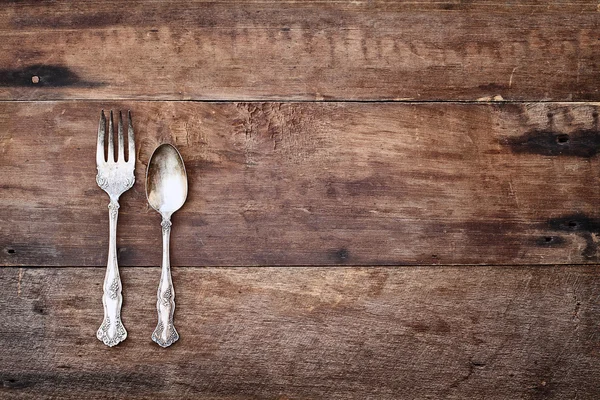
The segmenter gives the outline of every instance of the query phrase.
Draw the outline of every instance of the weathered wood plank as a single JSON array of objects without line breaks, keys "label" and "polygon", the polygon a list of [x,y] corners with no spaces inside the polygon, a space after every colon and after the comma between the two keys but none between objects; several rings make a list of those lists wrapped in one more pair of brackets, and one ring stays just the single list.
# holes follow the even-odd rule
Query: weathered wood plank
[{"label": "weathered wood plank", "polygon": [[600,20],[596,1],[445,1],[396,2],[318,1],[282,2],[278,0],[256,1],[103,1],[77,5],[65,0],[50,2],[30,1],[4,2],[0,11],[0,99],[150,99],[271,100],[283,99],[392,100],[471,100],[494,97],[515,100],[600,100],[600,43],[597,36]]},{"label": "weathered wood plank", "polygon": [[145,166],[153,149],[161,142],[171,142],[180,148],[189,173],[190,189],[187,205],[173,217],[173,264],[195,266],[258,265],[541,264],[598,262],[600,191],[598,153],[600,138],[596,106],[564,104],[484,105],[446,104],[261,103],[134,102],[130,103],[60,102],[0,103],[0,187],[3,193],[0,214],[0,265],[39,265],[104,266],[108,236],[107,196],[95,184],[95,141],[100,108],[132,108],[138,141],[138,160],[135,186],[121,198],[119,234],[120,260],[123,265],[142,266],[158,265],[160,258],[159,216],[146,203],[144,184]]},{"label": "weathered wood plank", "polygon": [[153,344],[149,337],[156,323],[154,298],[159,268],[122,268],[125,302],[122,316],[130,335],[123,344],[110,350],[95,338],[95,331],[102,318],[100,295],[103,268],[30,269],[0,268],[0,308],[3,322],[0,326],[0,396],[4,399],[145,399],[158,395],[165,399],[322,399],[475,398],[498,399],[514,398],[595,399],[600,396],[600,362],[598,326],[600,282],[597,266],[554,267],[435,267],[375,268],[175,268],[173,272],[177,293],[176,323],[182,339],[166,351]]}]

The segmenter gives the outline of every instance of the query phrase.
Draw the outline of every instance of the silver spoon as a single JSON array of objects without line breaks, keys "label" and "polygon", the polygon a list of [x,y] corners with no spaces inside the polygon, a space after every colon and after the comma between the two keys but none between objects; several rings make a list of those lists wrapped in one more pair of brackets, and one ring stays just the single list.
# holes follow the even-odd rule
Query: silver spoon
[{"label": "silver spoon", "polygon": [[158,325],[152,335],[153,341],[163,347],[168,347],[180,338],[174,326],[173,319],[175,307],[175,293],[171,278],[169,252],[169,242],[171,227],[171,215],[183,206],[187,196],[187,176],[183,160],[177,149],[169,144],[163,144],[155,149],[149,161],[146,176],[146,193],[149,204],[162,215],[162,231],[163,247],[162,270],[157,296]]}]

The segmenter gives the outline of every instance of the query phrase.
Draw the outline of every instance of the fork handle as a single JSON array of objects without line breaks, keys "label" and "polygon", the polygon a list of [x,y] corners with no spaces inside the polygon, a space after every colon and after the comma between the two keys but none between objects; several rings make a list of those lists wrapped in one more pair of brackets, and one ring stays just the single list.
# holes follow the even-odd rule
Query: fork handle
[{"label": "fork handle", "polygon": [[117,200],[112,199],[108,205],[109,211],[109,247],[107,267],[103,287],[103,294],[102,298],[104,309],[104,320],[97,332],[97,338],[102,341],[105,345],[113,347],[127,338],[127,333],[121,321],[122,291],[122,286],[118,268],[116,244],[117,223],[119,204]]},{"label": "fork handle", "polygon": [[158,323],[156,328],[152,335],[152,340],[162,347],[168,347],[180,338],[174,326],[175,297],[175,293],[171,277],[170,266],[169,245],[171,226],[170,218],[163,217],[162,222],[163,256],[162,261],[161,276],[157,294],[157,301]]}]

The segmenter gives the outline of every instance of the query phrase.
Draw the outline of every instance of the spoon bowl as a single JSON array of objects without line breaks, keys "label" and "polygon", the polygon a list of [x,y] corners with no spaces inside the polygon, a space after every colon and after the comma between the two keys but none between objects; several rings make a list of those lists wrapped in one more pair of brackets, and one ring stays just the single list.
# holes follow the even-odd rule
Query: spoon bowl
[{"label": "spoon bowl", "polygon": [[151,157],[148,165],[146,177],[146,193],[149,204],[164,217],[168,217],[183,206],[187,197],[188,188],[186,171],[183,160],[178,150],[173,146],[169,144],[163,144],[156,148]]}]

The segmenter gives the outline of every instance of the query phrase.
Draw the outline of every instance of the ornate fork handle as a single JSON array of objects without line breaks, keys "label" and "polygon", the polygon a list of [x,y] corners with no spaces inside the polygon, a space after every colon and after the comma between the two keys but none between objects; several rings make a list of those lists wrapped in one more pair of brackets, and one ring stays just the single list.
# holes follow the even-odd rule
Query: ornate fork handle
[{"label": "ornate fork handle", "polygon": [[[117,147],[115,152],[113,121],[113,111],[110,112],[108,123],[108,135],[106,129],[106,117],[103,110],[100,116],[96,152],[96,159],[97,171],[96,180],[100,188],[106,192],[110,198],[109,209],[109,247],[107,267],[103,287],[103,296],[104,318],[96,337],[108,346],[114,346],[126,339],[127,333],[121,321],[122,291],[122,286],[118,269],[116,241],[119,204],[118,200],[122,194],[133,186],[135,179],[134,173],[136,157],[133,127],[130,113],[128,113],[128,157],[125,161],[125,142],[122,113],[118,113],[118,128]],[[105,137],[108,136],[108,148],[105,154]]]},{"label": "ornate fork handle", "polygon": [[174,326],[173,320],[175,308],[175,294],[170,271],[169,243],[170,239],[171,223],[169,218],[163,218],[161,225],[162,227],[163,253],[161,275],[157,296],[158,324],[152,335],[152,340],[163,347],[168,347],[180,338]]},{"label": "ornate fork handle", "polygon": [[97,338],[102,341],[105,345],[112,346],[116,345],[126,339],[127,333],[121,321],[122,291],[122,287],[118,267],[116,245],[117,222],[119,205],[118,200],[111,200],[108,206],[109,210],[109,247],[107,267],[103,287],[103,294],[102,298],[104,309],[104,320],[97,332]]}]

